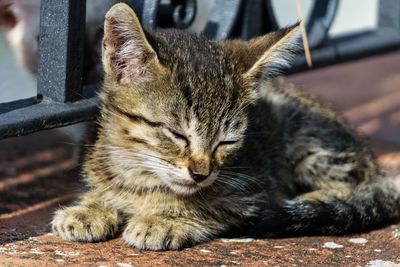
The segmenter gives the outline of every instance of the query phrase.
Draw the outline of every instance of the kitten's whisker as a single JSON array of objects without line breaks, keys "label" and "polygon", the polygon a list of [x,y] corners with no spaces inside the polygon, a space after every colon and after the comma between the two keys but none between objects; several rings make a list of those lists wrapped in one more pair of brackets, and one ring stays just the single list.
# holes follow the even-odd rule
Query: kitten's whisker
[{"label": "kitten's whisker", "polygon": [[234,176],[240,178],[246,179],[252,181],[258,181],[258,179],[256,177],[250,176],[246,174],[235,172],[233,172],[225,170],[221,170],[221,174],[224,174],[230,176]]},{"label": "kitten's whisker", "polygon": [[[234,183],[226,181],[227,180],[220,179],[216,179],[215,183],[218,184],[218,183],[225,187],[226,186],[228,186],[234,188],[235,190],[242,191],[242,192],[247,191],[246,188],[245,188],[239,184]],[[219,178],[221,178],[220,176]]]},{"label": "kitten's whisker", "polygon": [[219,175],[218,177],[226,180],[227,181],[232,182],[236,184],[239,184],[245,186],[243,185],[247,185],[247,183],[245,181],[237,179],[234,177],[223,175]]},{"label": "kitten's whisker", "polygon": [[254,169],[254,167],[250,166],[233,166],[231,167],[223,167],[221,168],[222,172],[223,170],[238,169]]},{"label": "kitten's whisker", "polygon": [[255,186],[259,187],[260,186],[257,182],[256,178],[252,177],[254,179],[252,180],[247,178],[246,180],[245,178],[238,176],[233,176],[221,173],[219,174],[221,175],[217,176],[230,182],[245,188],[246,189],[250,189],[254,187]]},{"label": "kitten's whisker", "polygon": [[107,148],[112,152],[116,152],[121,153],[122,150],[124,154],[125,153],[128,153],[126,154],[134,155],[145,156],[153,158],[160,160],[169,164],[171,164],[169,161],[153,154],[150,154],[142,152],[130,151],[125,148],[109,145],[96,145],[96,147],[100,147]]}]

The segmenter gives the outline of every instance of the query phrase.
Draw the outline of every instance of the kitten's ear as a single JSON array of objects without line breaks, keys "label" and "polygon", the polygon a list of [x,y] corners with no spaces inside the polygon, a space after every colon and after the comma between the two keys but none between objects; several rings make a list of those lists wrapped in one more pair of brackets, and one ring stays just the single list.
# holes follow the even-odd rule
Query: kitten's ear
[{"label": "kitten's ear", "polygon": [[11,30],[17,23],[17,17],[13,9],[12,10],[12,6],[17,1],[13,0],[0,0],[0,26],[4,28],[6,30]]},{"label": "kitten's ear", "polygon": [[300,34],[299,22],[296,25],[273,32],[246,42],[234,40],[221,42],[222,45],[231,56],[239,70],[242,72],[244,79],[252,83],[259,81],[261,79],[265,79],[274,77],[279,73],[281,69],[289,66],[292,58],[300,49]]},{"label": "kitten's ear", "polygon": [[137,16],[129,6],[123,3],[120,3],[113,6],[107,13],[105,17],[103,45],[103,64],[106,74],[111,75],[116,79],[119,84],[124,85],[140,82],[149,78],[162,69],[157,57],[156,53],[149,43]]}]

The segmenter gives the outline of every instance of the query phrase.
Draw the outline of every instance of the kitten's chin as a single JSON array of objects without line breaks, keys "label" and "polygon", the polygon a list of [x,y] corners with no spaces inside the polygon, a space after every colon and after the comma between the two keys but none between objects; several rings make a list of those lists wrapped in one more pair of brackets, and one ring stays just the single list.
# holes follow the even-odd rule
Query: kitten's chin
[{"label": "kitten's chin", "polygon": [[200,183],[189,182],[185,181],[186,182],[172,181],[168,181],[167,183],[170,189],[175,193],[181,195],[191,195],[213,184],[213,183],[218,175],[218,172],[214,172],[216,173],[211,174],[207,179]]},{"label": "kitten's chin", "polygon": [[170,183],[169,185],[168,183],[169,188],[175,193],[179,195],[191,195],[199,191],[202,187],[199,186],[194,184],[192,185],[186,185],[174,183]]}]

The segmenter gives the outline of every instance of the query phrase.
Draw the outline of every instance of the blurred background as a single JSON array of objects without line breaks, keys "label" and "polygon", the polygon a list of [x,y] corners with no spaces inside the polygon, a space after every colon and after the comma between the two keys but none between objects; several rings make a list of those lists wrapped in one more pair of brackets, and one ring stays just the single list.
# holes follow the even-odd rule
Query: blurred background
[{"label": "blurred background", "polygon": [[[4,31],[0,33],[0,103],[8,102],[19,99],[31,97],[36,95],[36,79],[22,66],[17,62],[16,57],[11,51],[4,39]],[[354,32],[369,30],[374,30],[377,26],[378,4],[378,0],[346,0],[340,2],[334,21],[329,31],[329,35],[334,37]],[[279,25],[283,26],[292,24],[297,21],[295,5],[293,0],[272,0],[272,6]],[[198,2],[198,12],[192,28],[198,31],[204,27],[206,16],[213,4],[213,0],[203,0]],[[304,14],[304,18],[308,17],[315,0],[300,0]],[[105,0],[95,0],[100,2]],[[28,3],[32,2],[24,0]]]}]

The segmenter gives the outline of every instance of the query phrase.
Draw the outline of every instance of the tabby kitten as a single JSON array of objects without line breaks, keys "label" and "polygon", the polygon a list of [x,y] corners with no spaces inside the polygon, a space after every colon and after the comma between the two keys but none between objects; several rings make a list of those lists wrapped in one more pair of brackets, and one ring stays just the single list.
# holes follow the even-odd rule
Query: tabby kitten
[{"label": "tabby kitten", "polygon": [[187,32],[172,30],[157,32],[143,30],[134,12],[126,4],[116,4],[106,15],[103,44],[104,84],[101,95],[102,103],[98,134],[94,146],[89,148],[83,168],[83,176],[87,184],[87,190],[73,206],[58,210],[52,222],[53,231],[66,240],[89,242],[104,240],[114,237],[120,232],[128,245],[143,249],[157,250],[174,249],[208,240],[234,229],[252,228],[246,233],[262,236],[311,233],[340,234],[370,229],[398,219],[400,214],[400,186],[381,174],[370,152],[357,135],[340,117],[308,96],[272,78],[297,47],[299,36],[298,25],[245,42],[239,41],[211,41]]}]

